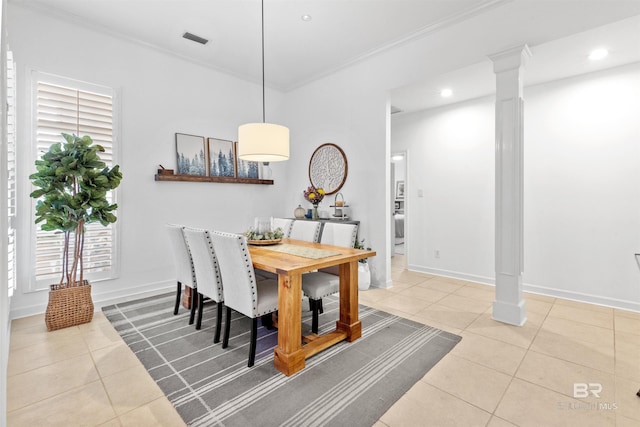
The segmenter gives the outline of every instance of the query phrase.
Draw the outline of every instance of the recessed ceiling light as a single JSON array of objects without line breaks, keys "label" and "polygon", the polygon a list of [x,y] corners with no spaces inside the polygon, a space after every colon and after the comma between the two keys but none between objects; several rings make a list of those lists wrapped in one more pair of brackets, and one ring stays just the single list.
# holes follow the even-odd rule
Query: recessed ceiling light
[{"label": "recessed ceiling light", "polygon": [[441,96],[446,98],[452,96],[452,90],[448,88],[441,90]]},{"label": "recessed ceiling light", "polygon": [[392,160],[397,161],[402,160],[404,158],[403,155],[394,155],[393,157],[392,155]]},{"label": "recessed ceiling light", "polygon": [[307,14],[303,15],[302,14],[301,18],[303,21],[308,22],[312,21],[312,16]]},{"label": "recessed ceiling light", "polygon": [[589,55],[589,59],[594,60],[598,60],[602,59],[608,55],[608,51],[605,49],[600,48],[602,49],[597,49],[592,51]]}]

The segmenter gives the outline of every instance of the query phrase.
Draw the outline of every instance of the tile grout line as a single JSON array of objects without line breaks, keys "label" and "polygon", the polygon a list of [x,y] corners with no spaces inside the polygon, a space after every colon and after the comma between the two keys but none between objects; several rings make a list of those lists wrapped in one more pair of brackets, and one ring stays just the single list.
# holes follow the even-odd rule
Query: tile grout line
[{"label": "tile grout line", "polygon": [[[557,306],[567,307],[568,305],[557,303],[558,298],[554,298],[550,303],[552,307],[542,315],[542,320],[536,328],[533,336],[526,347],[520,347],[526,351],[511,375],[510,379],[493,411],[489,412],[463,399],[430,384],[429,385],[449,395],[490,415],[486,425],[489,425],[494,417],[511,423],[515,423],[504,418],[497,416],[496,412],[503,402],[507,394],[508,389],[511,387],[518,373],[521,368],[526,357],[531,354],[540,354],[564,362],[571,363],[582,366],[609,374],[608,372],[570,360],[566,360],[560,357],[553,355],[538,352],[532,348],[533,344],[539,336],[547,319],[551,318],[555,319],[572,320],[551,315],[553,308]],[[618,380],[625,380],[626,378],[622,376],[618,377],[616,370],[618,366],[619,359],[618,354],[618,347],[619,341],[616,336],[616,313],[614,309],[613,316],[613,350],[614,364],[613,368],[614,390],[618,396]],[[114,413],[115,417],[106,422],[116,420],[120,424],[120,416],[116,412],[110,397],[103,382],[103,376],[98,369],[94,353],[94,351],[88,348],[88,344],[85,338],[87,334],[81,330],[81,337],[91,358],[94,368],[98,374],[98,377],[101,382],[104,392],[106,393]],[[469,330],[469,327],[474,324],[477,320],[485,314],[485,312],[477,314],[471,323],[463,328],[454,328],[463,332],[481,336],[488,339],[496,339],[491,337],[475,333]],[[391,297],[391,295],[386,295],[378,301],[365,303],[361,302],[363,305],[380,307],[380,303]],[[423,283],[425,283],[437,278],[439,276],[432,276],[421,282],[412,284],[407,284],[408,288],[402,290],[404,291],[413,288]],[[560,393],[557,391],[518,377],[518,380],[550,391],[556,393]],[[409,313],[405,313],[398,309],[393,312],[400,312],[404,313],[401,317],[409,318],[413,318],[416,316]],[[439,301],[425,301],[429,304],[420,311],[427,310]],[[463,285],[453,291],[447,292],[445,297],[453,294],[468,285]],[[393,427],[379,420],[375,423],[380,427]],[[624,418],[624,414],[616,413],[615,418],[616,423],[620,419]],[[54,396],[30,404],[26,407],[51,399]],[[480,302],[482,299],[473,298],[463,295],[458,296],[474,299]],[[575,322],[586,325],[590,327],[597,326],[577,321]],[[66,391],[65,393],[78,388],[88,385],[85,384]],[[132,409],[131,411],[135,410],[145,405],[142,405],[137,408]],[[501,340],[497,340],[508,344],[508,342]],[[51,362],[44,366],[52,365]],[[32,368],[28,372],[38,368]],[[161,397],[152,401],[160,400]],[[95,332],[87,331],[89,334]],[[493,369],[490,366],[485,368]],[[577,309],[583,310],[581,307]],[[396,294],[399,295],[402,291]],[[473,288],[471,285],[469,288]],[[463,357],[465,360],[469,360]],[[481,364],[479,366],[485,366]],[[503,373],[502,371],[497,371]]]},{"label": "tile grout line", "polygon": [[[518,365],[514,370],[509,381],[495,407],[491,414],[492,417],[496,417],[501,419],[505,419],[497,415],[496,412],[502,403],[517,374],[521,367],[525,359],[531,350],[531,348],[549,314],[551,310],[551,308],[545,315],[526,349],[526,351],[523,356]],[[516,422],[506,419],[505,420],[510,423],[514,424]],[[487,424],[488,425],[491,421],[491,417],[487,423]],[[517,378],[521,381],[523,379]]]}]

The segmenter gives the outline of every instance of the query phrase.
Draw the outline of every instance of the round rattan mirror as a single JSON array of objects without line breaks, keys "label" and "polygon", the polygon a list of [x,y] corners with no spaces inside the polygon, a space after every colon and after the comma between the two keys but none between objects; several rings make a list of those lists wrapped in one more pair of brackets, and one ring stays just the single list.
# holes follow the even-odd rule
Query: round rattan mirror
[{"label": "round rattan mirror", "polygon": [[312,185],[317,188],[323,188],[328,195],[338,192],[346,180],[348,172],[348,164],[346,156],[342,149],[336,145],[331,143],[327,143],[318,147],[312,155],[309,164],[309,178]]}]

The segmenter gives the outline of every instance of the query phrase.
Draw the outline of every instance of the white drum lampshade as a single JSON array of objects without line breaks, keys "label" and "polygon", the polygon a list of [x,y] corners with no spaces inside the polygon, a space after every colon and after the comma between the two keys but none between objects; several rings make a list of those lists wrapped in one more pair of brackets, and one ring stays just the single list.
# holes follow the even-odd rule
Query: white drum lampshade
[{"label": "white drum lampshade", "polygon": [[243,160],[250,161],[269,162],[284,161],[289,159],[289,129],[284,126],[268,123],[249,123],[239,126],[238,132],[238,157]]}]

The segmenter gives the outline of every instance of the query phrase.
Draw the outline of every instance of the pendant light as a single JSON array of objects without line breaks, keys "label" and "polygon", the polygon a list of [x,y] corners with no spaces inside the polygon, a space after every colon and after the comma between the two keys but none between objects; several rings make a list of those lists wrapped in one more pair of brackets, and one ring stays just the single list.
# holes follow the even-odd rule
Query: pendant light
[{"label": "pendant light", "polygon": [[276,124],[266,123],[265,116],[265,105],[264,38],[264,0],[262,0],[262,105],[263,119],[262,123],[249,123],[239,126],[238,133],[238,157],[243,160],[265,162],[289,160],[289,128]]}]

